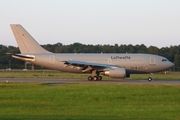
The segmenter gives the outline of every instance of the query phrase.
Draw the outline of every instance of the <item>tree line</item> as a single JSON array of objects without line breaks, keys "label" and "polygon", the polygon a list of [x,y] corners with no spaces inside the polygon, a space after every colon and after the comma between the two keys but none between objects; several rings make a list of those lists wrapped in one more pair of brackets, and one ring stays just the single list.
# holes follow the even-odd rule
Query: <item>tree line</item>
[{"label": "tree line", "polygon": [[[180,45],[171,46],[169,47],[165,47],[159,48],[155,46],[151,46],[147,47],[143,44],[139,45],[130,45],[132,44],[126,45],[120,45],[116,44],[112,45],[107,44],[103,45],[87,45],[79,43],[75,43],[68,45],[64,45],[61,43],[57,43],[55,44],[51,44],[41,45],[47,50],[56,53],[143,53],[154,54],[163,56],[167,58],[172,62],[176,64],[172,70],[180,71]],[[24,62],[19,60],[17,60],[11,57],[11,54],[6,54],[9,53],[15,54],[16,53],[20,53],[18,47],[10,46],[0,45],[0,69],[5,69],[9,68],[16,69],[23,69],[24,67]],[[37,66],[34,68],[36,68],[40,69],[41,68]]]}]

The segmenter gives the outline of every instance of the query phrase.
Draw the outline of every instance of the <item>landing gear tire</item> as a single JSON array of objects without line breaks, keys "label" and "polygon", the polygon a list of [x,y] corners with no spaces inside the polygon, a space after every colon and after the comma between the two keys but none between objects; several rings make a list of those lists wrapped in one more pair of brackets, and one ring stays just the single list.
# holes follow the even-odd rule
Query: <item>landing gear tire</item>
[{"label": "landing gear tire", "polygon": [[152,81],[152,78],[150,77],[149,76],[148,81]]},{"label": "landing gear tire", "polygon": [[99,76],[97,77],[100,82],[102,79],[102,78],[103,77]]},{"label": "landing gear tire", "polygon": [[93,78],[94,81],[97,81],[98,79],[97,75],[96,77],[95,75]]},{"label": "landing gear tire", "polygon": [[88,79],[88,81],[92,81],[93,77],[91,76],[89,76]]},{"label": "landing gear tire", "polygon": [[101,81],[102,79],[102,77],[101,76],[97,76],[91,77],[93,76],[89,76],[88,79],[88,81],[93,81],[91,80],[97,81]]}]

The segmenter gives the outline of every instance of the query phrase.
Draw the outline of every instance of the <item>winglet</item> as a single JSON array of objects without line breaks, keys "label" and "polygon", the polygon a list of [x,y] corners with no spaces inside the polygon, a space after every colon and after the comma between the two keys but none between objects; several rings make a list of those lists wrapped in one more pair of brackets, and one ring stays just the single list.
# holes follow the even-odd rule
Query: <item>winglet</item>
[{"label": "winglet", "polygon": [[14,35],[20,50],[22,54],[25,53],[23,54],[30,53],[50,53],[50,52],[41,47],[33,37],[19,24],[12,24],[10,25],[12,30],[12,31]]}]

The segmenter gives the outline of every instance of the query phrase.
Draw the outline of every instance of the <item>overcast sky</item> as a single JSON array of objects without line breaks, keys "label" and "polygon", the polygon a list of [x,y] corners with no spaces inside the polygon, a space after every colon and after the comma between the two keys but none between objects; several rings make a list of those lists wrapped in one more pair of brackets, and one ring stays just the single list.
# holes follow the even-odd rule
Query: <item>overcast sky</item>
[{"label": "overcast sky", "polygon": [[108,44],[112,45],[117,44],[130,44],[134,45],[139,44],[143,44],[147,46],[147,47],[152,45],[160,48],[173,45],[180,45],[180,0],[0,0],[0,44],[4,45],[8,45],[17,46],[15,39],[11,31],[9,24],[20,24],[41,44],[54,44],[59,42],[63,44],[73,44],[74,42],[78,42],[84,44],[91,44],[95,45],[100,44]]}]

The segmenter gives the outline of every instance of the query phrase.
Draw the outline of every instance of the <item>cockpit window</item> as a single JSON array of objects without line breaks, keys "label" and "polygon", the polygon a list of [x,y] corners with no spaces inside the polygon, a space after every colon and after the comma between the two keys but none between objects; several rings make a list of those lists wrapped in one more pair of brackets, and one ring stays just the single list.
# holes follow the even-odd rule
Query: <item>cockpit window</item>
[{"label": "cockpit window", "polygon": [[163,62],[166,62],[168,60],[166,59],[162,59]]}]

